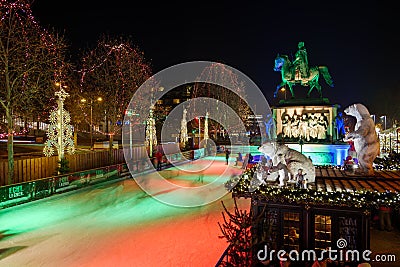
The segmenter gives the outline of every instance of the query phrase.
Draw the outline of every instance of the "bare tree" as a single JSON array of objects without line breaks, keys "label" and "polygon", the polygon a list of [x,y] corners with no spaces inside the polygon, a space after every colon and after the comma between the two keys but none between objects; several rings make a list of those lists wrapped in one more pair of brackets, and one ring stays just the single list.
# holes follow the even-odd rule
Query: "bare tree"
[{"label": "bare tree", "polygon": [[5,115],[6,123],[5,127],[7,131],[8,139],[7,145],[8,155],[8,184],[13,183],[14,164],[13,135],[15,130],[14,119],[16,115],[24,115],[34,110],[38,111],[49,105],[54,95],[54,83],[61,80],[64,66],[64,53],[66,49],[64,40],[58,35],[50,32],[40,26],[35,20],[32,14],[30,3],[26,0],[19,0],[13,1],[1,0],[0,5],[0,106]]},{"label": "bare tree", "polygon": [[151,69],[149,65],[145,60],[143,53],[128,39],[121,38],[113,38],[104,35],[99,40],[96,47],[85,54],[82,60],[81,81],[81,93],[89,98],[94,99],[100,96],[105,100],[102,104],[104,114],[106,118],[110,138],[109,142],[110,156],[113,154],[111,153],[114,135],[119,134],[121,130],[124,114],[131,99],[138,88],[150,77]]}]

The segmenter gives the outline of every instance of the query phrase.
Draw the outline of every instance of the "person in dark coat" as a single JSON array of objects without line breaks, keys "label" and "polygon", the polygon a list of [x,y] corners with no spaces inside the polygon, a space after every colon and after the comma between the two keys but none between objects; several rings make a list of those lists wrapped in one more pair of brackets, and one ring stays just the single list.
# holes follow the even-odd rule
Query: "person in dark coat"
[{"label": "person in dark coat", "polygon": [[226,165],[228,165],[229,158],[231,151],[230,153],[229,149],[226,149],[225,152],[226,161]]}]

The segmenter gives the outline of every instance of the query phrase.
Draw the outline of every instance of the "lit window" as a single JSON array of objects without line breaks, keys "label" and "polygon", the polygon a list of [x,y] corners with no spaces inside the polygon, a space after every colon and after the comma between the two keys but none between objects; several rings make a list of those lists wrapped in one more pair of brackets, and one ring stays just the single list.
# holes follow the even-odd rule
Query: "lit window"
[{"label": "lit window", "polygon": [[283,217],[284,243],[284,247],[290,250],[295,250],[299,251],[300,223],[300,214],[295,212],[285,212],[283,213]]},{"label": "lit window", "polygon": [[331,216],[319,215],[315,215],[315,248],[323,250],[327,248],[327,247],[331,247],[332,234],[331,229]]},{"label": "lit window", "polygon": [[180,103],[180,99],[173,99],[173,104],[179,104]]},{"label": "lit window", "polygon": [[162,105],[163,104],[163,100],[157,100],[157,104]]}]

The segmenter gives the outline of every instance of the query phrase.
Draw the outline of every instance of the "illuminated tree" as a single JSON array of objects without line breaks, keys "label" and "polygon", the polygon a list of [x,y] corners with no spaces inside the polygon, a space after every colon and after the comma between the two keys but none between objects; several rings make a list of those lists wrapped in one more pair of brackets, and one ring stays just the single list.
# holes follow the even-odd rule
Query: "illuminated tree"
[{"label": "illuminated tree", "polygon": [[54,83],[61,80],[64,67],[65,67],[64,54],[66,48],[64,40],[59,36],[41,27],[35,20],[32,14],[30,3],[25,0],[18,0],[14,1],[6,0],[0,0],[0,104],[1,110],[5,115],[6,123],[5,127],[7,132],[8,138],[7,146],[8,154],[8,184],[13,183],[14,164],[13,135],[15,131],[14,118],[18,115],[26,114],[32,110],[38,111],[49,107],[49,103],[54,103]]},{"label": "illuminated tree", "polygon": [[143,53],[136,47],[134,47],[131,41],[120,38],[113,39],[107,36],[103,36],[98,42],[96,47],[85,54],[82,60],[81,81],[81,93],[93,99],[99,96],[105,100],[102,104],[102,114],[105,114],[109,126],[110,140],[110,156],[111,154],[112,145],[114,135],[119,134],[121,130],[124,114],[132,97],[140,85],[150,77],[151,70],[149,66],[145,61]]},{"label": "illuminated tree", "polygon": [[[203,70],[199,78],[202,82],[195,83],[193,93],[194,97],[207,97],[219,100],[233,109],[243,122],[247,122],[248,116],[252,113],[246,102],[245,85],[238,78],[237,74],[223,64],[219,63],[214,63]],[[220,124],[210,119],[210,126],[214,132],[220,131]],[[223,84],[233,90],[231,90],[215,84]],[[232,127],[231,131],[236,131]],[[240,94],[244,99],[239,96]],[[217,105],[217,111],[218,109],[218,103]]]}]

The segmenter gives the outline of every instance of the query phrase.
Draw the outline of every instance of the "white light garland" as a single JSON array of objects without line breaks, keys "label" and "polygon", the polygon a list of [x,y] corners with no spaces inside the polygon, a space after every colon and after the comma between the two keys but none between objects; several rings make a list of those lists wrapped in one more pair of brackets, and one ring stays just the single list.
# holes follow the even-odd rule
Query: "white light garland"
[{"label": "white light garland", "polygon": [[157,146],[157,140],[156,131],[155,120],[153,116],[153,111],[151,108],[150,113],[150,114],[146,122],[146,144],[148,148],[149,146],[149,154],[152,155],[153,149],[153,148]]},{"label": "white light garland", "polygon": [[183,111],[183,117],[181,121],[180,139],[180,142],[183,147],[188,141],[187,125],[187,121],[186,117],[187,115],[187,111],[186,107]]},{"label": "white light garland", "polygon": [[60,90],[54,94],[59,97],[58,102],[57,100],[58,108],[51,112],[49,119],[50,119],[50,124],[48,128],[47,133],[48,139],[45,144],[44,151],[45,156],[49,157],[53,155],[55,151],[53,147],[57,148],[59,161],[64,157],[64,151],[67,150],[68,154],[74,154],[75,150],[73,139],[73,127],[69,124],[71,119],[70,115],[63,107],[64,101],[67,96],[69,96],[60,85]]}]

